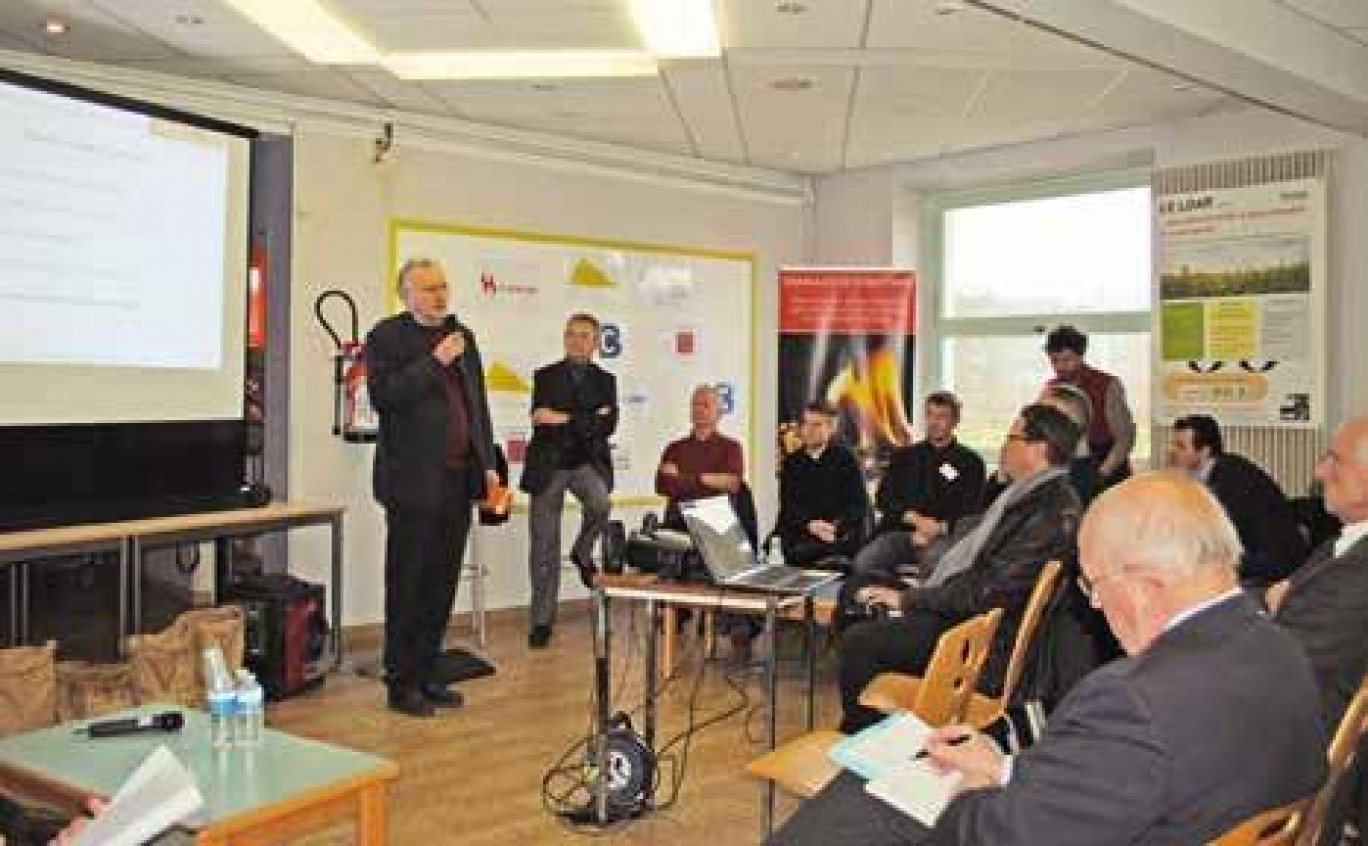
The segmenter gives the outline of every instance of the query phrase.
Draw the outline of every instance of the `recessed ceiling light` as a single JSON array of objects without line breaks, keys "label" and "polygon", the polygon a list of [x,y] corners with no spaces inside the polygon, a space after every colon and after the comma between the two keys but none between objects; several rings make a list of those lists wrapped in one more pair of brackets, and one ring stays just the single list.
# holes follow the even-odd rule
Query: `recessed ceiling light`
[{"label": "recessed ceiling light", "polygon": [[812,89],[815,84],[812,79],[804,77],[789,77],[771,81],[769,85],[774,90],[784,92],[797,92],[806,91]]},{"label": "recessed ceiling light", "polygon": [[937,15],[948,16],[964,11],[967,7],[966,3],[961,0],[937,0],[934,10]]},{"label": "recessed ceiling light", "polygon": [[712,0],[630,0],[631,13],[639,33],[647,49],[658,58],[711,58],[721,55],[720,38]]},{"label": "recessed ceiling light", "polygon": [[174,16],[174,22],[183,26],[198,26],[204,24],[204,18],[198,14],[190,13],[181,13]]},{"label": "recessed ceiling light", "polygon": [[48,17],[44,23],[44,32],[49,36],[59,36],[67,34],[70,30],[70,25],[64,20],[54,17]]},{"label": "recessed ceiling light", "polygon": [[803,14],[808,10],[808,6],[799,0],[777,0],[775,7],[775,11],[780,14],[795,15]]},{"label": "recessed ceiling light", "polygon": [[1171,87],[1174,92],[1189,92],[1195,90],[1195,86],[1193,84],[1185,82],[1175,82]]}]

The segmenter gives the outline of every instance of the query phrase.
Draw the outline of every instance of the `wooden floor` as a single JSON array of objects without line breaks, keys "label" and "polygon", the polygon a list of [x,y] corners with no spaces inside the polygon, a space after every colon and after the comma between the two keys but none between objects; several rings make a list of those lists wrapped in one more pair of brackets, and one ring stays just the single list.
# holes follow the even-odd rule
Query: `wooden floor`
[{"label": "wooden floor", "polygon": [[[543,774],[570,744],[584,736],[589,720],[592,668],[587,605],[567,603],[550,649],[534,652],[526,649],[525,623],[519,614],[492,620],[487,656],[499,667],[497,675],[462,685],[466,706],[429,720],[410,719],[387,711],[379,683],[346,671],[331,676],[322,690],[270,707],[269,720],[275,728],[384,756],[399,763],[402,775],[390,795],[390,843],[402,845],[535,846],[591,841],[615,844],[704,844],[718,846],[759,843],[762,789],[743,772],[744,763],[765,750],[762,677],[740,673],[722,643],[717,657],[704,664],[695,709],[699,723],[741,701],[725,677],[744,682],[752,708],[696,734],[677,804],[604,836],[591,838],[561,825],[542,805],[541,782]],[[631,708],[641,702],[644,631],[644,613],[630,614],[625,603],[617,608],[614,637],[615,709]],[[784,637],[780,651],[780,740],[804,728],[805,676],[797,637]],[[690,697],[699,668],[697,637],[683,639],[683,661],[660,699],[661,737],[667,739],[687,725]],[[838,708],[830,654],[823,658],[818,684],[819,726],[834,724]],[[341,829],[309,840],[310,844],[350,843],[351,833]],[[780,819],[792,810],[791,799],[780,797]]]}]

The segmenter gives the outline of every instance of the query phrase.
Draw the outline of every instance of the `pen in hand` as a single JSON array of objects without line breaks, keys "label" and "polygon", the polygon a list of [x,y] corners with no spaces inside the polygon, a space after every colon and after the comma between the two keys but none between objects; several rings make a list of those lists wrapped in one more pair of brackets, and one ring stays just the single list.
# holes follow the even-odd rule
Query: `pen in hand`
[{"label": "pen in hand", "polygon": [[[961,745],[969,741],[973,735],[969,734],[963,734],[943,741],[946,745],[955,746]],[[930,756],[927,750],[924,746],[912,758],[913,761],[922,760]]]}]

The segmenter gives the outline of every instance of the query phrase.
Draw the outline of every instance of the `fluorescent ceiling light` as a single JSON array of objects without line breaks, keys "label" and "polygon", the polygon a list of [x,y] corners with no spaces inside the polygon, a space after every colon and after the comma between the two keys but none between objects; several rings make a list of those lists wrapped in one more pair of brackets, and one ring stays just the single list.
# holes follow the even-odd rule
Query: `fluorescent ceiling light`
[{"label": "fluorescent ceiling light", "polygon": [[638,51],[519,51],[513,52],[466,51],[462,52],[418,52],[385,54],[380,63],[400,78],[413,80],[452,79],[505,79],[528,78],[649,76],[658,74],[658,65],[653,55]]},{"label": "fluorescent ceiling light", "polygon": [[313,62],[321,64],[373,64],[381,60],[378,51],[348,25],[317,0],[224,0],[232,7],[272,35]]},{"label": "fluorescent ceiling light", "polygon": [[648,50],[661,58],[702,58],[719,56],[721,52],[720,41],[712,0],[631,0],[631,11],[638,30]]}]

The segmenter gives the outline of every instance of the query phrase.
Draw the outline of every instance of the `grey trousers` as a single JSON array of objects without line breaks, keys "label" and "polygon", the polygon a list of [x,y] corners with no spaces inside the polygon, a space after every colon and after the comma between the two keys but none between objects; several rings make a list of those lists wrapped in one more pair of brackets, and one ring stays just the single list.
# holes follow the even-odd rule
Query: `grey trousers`
[{"label": "grey trousers", "polygon": [[912,541],[912,535],[910,531],[898,529],[879,535],[862,548],[852,561],[852,572],[859,574],[882,575],[894,577],[903,570],[911,568],[917,560],[918,553]]},{"label": "grey trousers", "polygon": [[561,517],[567,488],[580,504],[582,515],[580,527],[571,549],[571,555],[582,561],[592,561],[593,546],[600,536],[608,520],[611,506],[607,485],[590,464],[582,464],[571,470],[556,470],[545,490],[531,498],[529,513],[530,550],[529,557],[529,576],[531,588],[531,626],[550,626],[554,624],[557,610],[561,567]]}]

